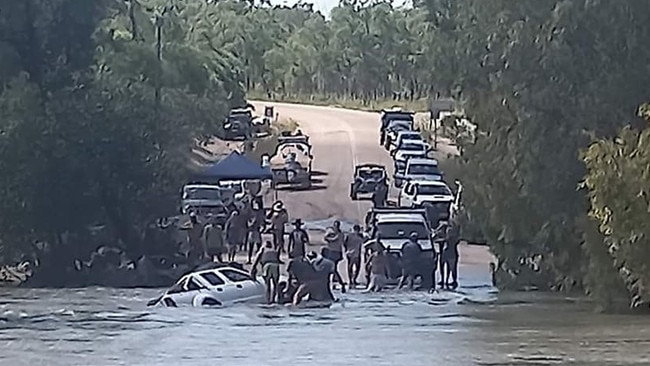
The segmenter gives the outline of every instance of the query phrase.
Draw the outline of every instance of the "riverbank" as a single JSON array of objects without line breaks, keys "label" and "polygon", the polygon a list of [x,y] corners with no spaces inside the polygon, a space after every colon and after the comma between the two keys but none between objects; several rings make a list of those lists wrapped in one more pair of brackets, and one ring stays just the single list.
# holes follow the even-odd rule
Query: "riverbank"
[{"label": "riverbank", "polygon": [[375,100],[359,99],[348,97],[325,95],[280,94],[275,94],[271,97],[261,92],[252,90],[247,93],[247,99],[265,102],[272,102],[302,104],[333,107],[356,110],[374,112],[378,112],[384,109],[399,107],[403,109],[418,112],[427,112],[429,108],[428,105],[428,99],[404,100],[385,99]]}]

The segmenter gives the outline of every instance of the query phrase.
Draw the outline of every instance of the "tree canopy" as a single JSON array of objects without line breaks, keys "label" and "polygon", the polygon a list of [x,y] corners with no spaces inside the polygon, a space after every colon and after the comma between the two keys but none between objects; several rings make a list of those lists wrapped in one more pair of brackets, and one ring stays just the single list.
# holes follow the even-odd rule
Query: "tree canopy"
[{"label": "tree canopy", "polygon": [[177,189],[185,177],[189,147],[194,137],[210,131],[215,121],[225,116],[229,108],[243,104],[244,91],[236,68],[226,56],[211,49],[193,33],[194,14],[180,4],[171,6],[133,1],[38,0],[19,2],[5,0],[0,3],[0,47],[3,51],[0,57],[0,187],[0,242],[5,256],[29,250],[28,243],[45,241],[62,254],[60,260],[69,265],[75,256],[93,249],[84,246],[88,227],[98,224],[108,225],[118,246],[129,247],[137,254],[145,225],[158,217],[175,213]]}]

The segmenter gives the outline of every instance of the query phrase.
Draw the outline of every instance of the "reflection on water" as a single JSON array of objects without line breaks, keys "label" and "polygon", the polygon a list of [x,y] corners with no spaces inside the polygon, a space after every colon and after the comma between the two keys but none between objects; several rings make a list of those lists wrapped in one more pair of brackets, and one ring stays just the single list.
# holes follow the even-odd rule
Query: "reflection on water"
[{"label": "reflection on water", "polygon": [[650,363],[650,320],[642,317],[597,315],[590,312],[591,305],[583,300],[538,294],[497,295],[486,283],[467,274],[462,280],[466,285],[457,293],[445,292],[432,295],[401,291],[371,294],[355,291],[341,296],[341,301],[330,308],[294,310],[284,307],[266,308],[250,305],[224,309],[146,308],[145,302],[159,293],[154,290],[118,290],[97,288],[56,290],[3,289],[0,294],[0,364],[21,365],[193,365],[205,361],[226,365],[412,365],[538,365],[561,364],[591,365],[614,364],[640,365]]}]

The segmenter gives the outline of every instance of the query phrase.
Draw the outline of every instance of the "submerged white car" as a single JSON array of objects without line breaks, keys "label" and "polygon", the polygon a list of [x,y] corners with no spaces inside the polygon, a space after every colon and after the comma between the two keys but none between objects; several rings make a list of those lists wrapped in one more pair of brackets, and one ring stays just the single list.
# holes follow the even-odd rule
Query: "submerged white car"
[{"label": "submerged white car", "polygon": [[238,303],[260,303],[265,301],[265,285],[252,277],[246,272],[230,266],[215,264],[214,268],[198,270],[183,276],[172,287],[165,291],[161,297],[149,303],[149,305],[161,305],[166,307],[189,306],[199,307],[204,306],[212,307],[217,306],[226,306]]}]

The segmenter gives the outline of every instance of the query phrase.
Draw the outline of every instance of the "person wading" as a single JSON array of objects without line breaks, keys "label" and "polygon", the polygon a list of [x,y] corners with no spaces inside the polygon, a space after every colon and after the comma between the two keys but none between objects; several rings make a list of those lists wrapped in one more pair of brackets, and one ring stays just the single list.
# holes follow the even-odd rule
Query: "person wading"
[{"label": "person wading", "polygon": [[366,292],[380,292],[385,285],[388,279],[388,257],[385,252],[385,248],[379,248],[376,252],[371,255],[370,260],[370,270],[369,268],[370,277],[368,285]]},{"label": "person wading", "polygon": [[234,262],[237,250],[242,244],[244,242],[246,230],[241,224],[241,221],[239,216],[239,212],[235,210],[231,214],[231,215],[226,222],[225,227],[226,235],[226,241],[228,249],[228,262]]},{"label": "person wading", "polygon": [[315,288],[311,295],[311,299],[318,301],[336,301],[331,291],[331,278],[335,273],[335,266],[334,262],[324,256],[327,248],[322,248],[320,256],[313,252],[311,252],[307,257],[314,268],[318,276],[317,288]]},{"label": "person wading", "polygon": [[297,219],[293,222],[294,226],[293,231],[289,234],[288,251],[288,255],[290,259],[300,258],[305,256],[306,252],[306,246],[309,245],[309,236],[306,231],[302,227],[303,223],[302,223],[301,219]]},{"label": "person wading", "polygon": [[279,298],[280,294],[278,285],[280,276],[280,264],[282,263],[279,258],[279,251],[274,246],[272,242],[267,241],[257,254],[251,268],[251,276],[256,278],[256,269],[259,263],[262,267],[262,276],[265,282],[266,290],[266,299],[268,304],[279,302]]},{"label": "person wading", "polygon": [[444,283],[446,276],[446,264],[443,259],[443,253],[446,246],[446,242],[447,230],[448,225],[447,221],[441,220],[434,231],[436,235],[435,236],[435,241],[438,245],[437,255],[438,263],[438,267],[440,272],[441,278],[439,285],[442,289],[445,287]]},{"label": "person wading", "polygon": [[401,249],[401,253],[402,273],[398,288],[402,288],[406,283],[411,291],[413,289],[415,280],[420,273],[419,269],[421,262],[422,249],[418,241],[418,234],[414,232],[411,233],[408,241],[404,243]]},{"label": "person wading", "polygon": [[[287,271],[290,277],[296,281],[297,287],[293,299],[293,305],[299,305],[304,297],[309,294],[318,289],[319,282],[318,284],[319,277],[311,263],[304,258],[291,259],[287,267]],[[290,283],[288,287],[292,286]]]},{"label": "person wading", "polygon": [[460,239],[459,226],[453,223],[447,227],[447,238],[445,247],[443,251],[443,261],[446,265],[446,271],[447,276],[443,278],[443,283],[447,289],[455,290],[458,286],[458,265],[459,255],[458,246]]},{"label": "person wading", "polygon": [[285,226],[288,221],[288,214],[281,201],[278,201],[273,204],[270,216],[273,238],[273,243],[281,252],[285,252],[284,243],[285,230]]},{"label": "person wading", "polygon": [[203,228],[203,235],[202,235],[205,248],[208,258],[212,261],[216,259],[219,263],[223,263],[223,258],[222,256],[225,251],[223,228],[219,225],[211,221]]},{"label": "person wading", "polygon": [[362,246],[365,240],[359,225],[354,225],[352,233],[346,235],[343,246],[345,251],[345,255],[347,263],[347,272],[351,287],[356,286],[360,270]]},{"label": "person wading", "polygon": [[345,294],[345,284],[343,281],[339,271],[338,270],[338,263],[342,260],[343,256],[343,250],[344,234],[340,227],[340,221],[336,220],[333,224],[333,226],[329,228],[324,238],[327,244],[326,257],[331,260],[335,263],[335,280],[340,283],[342,287],[341,291]]},{"label": "person wading", "polygon": [[250,217],[247,223],[247,236],[246,240],[247,244],[248,258],[247,264],[250,264],[253,253],[256,249],[258,252],[261,246],[262,238],[262,231],[263,229],[262,222],[260,222],[259,217],[254,214],[250,216]]}]

